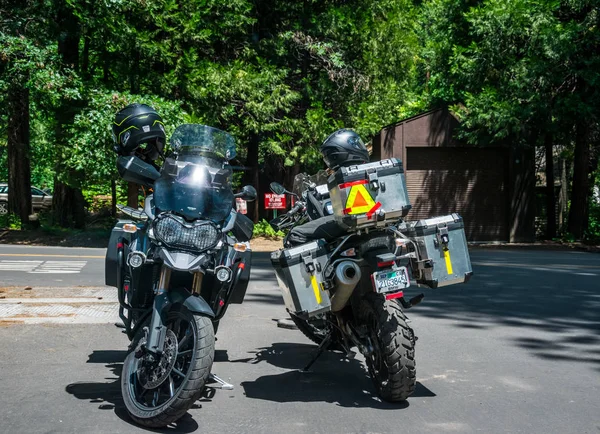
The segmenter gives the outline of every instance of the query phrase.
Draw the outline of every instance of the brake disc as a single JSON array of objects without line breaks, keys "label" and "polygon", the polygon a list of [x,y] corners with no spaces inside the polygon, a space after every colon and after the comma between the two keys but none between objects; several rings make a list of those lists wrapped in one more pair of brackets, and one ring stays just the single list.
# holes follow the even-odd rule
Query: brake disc
[{"label": "brake disc", "polygon": [[142,386],[146,389],[153,389],[161,385],[168,377],[172,370],[175,363],[178,350],[178,342],[175,334],[172,330],[167,329],[164,342],[163,351],[157,361],[155,355],[148,354],[142,357],[138,371],[138,378]]}]

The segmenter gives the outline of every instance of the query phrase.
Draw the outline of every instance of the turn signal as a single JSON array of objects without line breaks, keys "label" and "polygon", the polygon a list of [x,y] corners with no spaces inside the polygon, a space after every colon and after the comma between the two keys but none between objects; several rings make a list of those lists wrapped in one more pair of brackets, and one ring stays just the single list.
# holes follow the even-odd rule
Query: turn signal
[{"label": "turn signal", "polygon": [[402,238],[397,238],[396,237],[395,242],[396,247],[403,247],[410,242],[409,240]]},{"label": "turn signal", "polygon": [[356,249],[354,248],[350,248],[340,253],[340,256],[347,257],[355,257],[356,255]]},{"label": "turn signal", "polygon": [[123,229],[124,232],[133,233],[137,232],[138,227],[134,224],[131,224],[127,223],[129,224],[124,224],[122,229]]},{"label": "turn signal", "polygon": [[243,243],[235,243],[233,246],[234,250],[240,252],[244,252],[248,249],[248,245]]}]

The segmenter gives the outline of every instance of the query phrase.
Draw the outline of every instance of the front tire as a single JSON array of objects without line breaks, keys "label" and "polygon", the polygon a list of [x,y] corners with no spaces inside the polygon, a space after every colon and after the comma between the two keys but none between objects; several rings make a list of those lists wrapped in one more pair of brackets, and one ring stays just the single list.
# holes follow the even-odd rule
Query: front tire
[{"label": "front tire", "polygon": [[380,397],[384,400],[390,402],[404,401],[413,393],[416,386],[415,339],[412,329],[407,325],[406,318],[399,305],[395,300],[386,300],[384,296],[369,293],[363,300],[361,307],[361,314],[366,325],[373,350],[371,354],[365,356],[367,366],[370,375]]},{"label": "front tire", "polygon": [[139,342],[135,351],[130,352],[124,363],[121,379],[121,391],[127,411],[135,422],[146,427],[159,428],[166,426],[182,417],[201,395],[211,370],[214,357],[215,343],[213,326],[211,320],[204,316],[193,315],[186,308],[168,312],[166,326],[170,331],[165,340],[164,355],[159,362],[150,362],[147,354],[137,359],[136,354],[144,340]]}]

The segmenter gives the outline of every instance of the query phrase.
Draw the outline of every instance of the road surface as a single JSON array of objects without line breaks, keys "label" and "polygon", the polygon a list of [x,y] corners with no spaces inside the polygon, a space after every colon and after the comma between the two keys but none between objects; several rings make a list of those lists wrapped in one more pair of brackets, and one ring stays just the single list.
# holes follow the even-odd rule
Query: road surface
[{"label": "road surface", "polygon": [[[276,320],[286,316],[267,255],[255,254],[252,280],[244,305],[233,305],[220,325],[214,372],[235,385],[234,391],[217,391],[213,398],[202,400],[170,431],[177,432],[248,433],[476,433],[600,433],[600,255],[579,252],[479,250],[471,251],[475,274],[470,283],[438,290],[427,290],[423,303],[408,312],[419,340],[416,347],[418,387],[406,403],[391,405],[378,400],[359,358],[346,360],[336,353],[326,353],[307,374],[299,372],[315,348],[298,331],[276,328]],[[117,319],[108,312],[95,317],[79,311],[30,324],[20,323],[24,316],[10,318],[6,313],[20,298],[41,299],[55,306],[67,305],[77,298],[90,308],[114,306],[114,290],[103,286],[103,251],[99,249],[72,249],[0,246],[0,288],[5,288],[5,298],[0,300],[0,365],[2,422],[0,432],[15,433],[75,432],[80,433],[132,433],[145,431],[131,423],[124,412],[118,381],[128,339],[112,324]],[[32,268],[26,264],[16,271],[17,261],[43,261]],[[36,272],[55,269],[64,272]]]}]

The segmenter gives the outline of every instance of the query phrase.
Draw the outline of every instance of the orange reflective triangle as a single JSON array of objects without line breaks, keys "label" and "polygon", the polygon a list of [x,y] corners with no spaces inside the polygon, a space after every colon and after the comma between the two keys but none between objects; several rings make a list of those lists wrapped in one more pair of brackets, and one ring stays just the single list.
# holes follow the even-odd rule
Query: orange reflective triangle
[{"label": "orange reflective triangle", "polygon": [[358,190],[354,201],[352,206],[355,207],[369,206],[369,203],[365,197],[363,196],[363,192],[360,190]]}]

